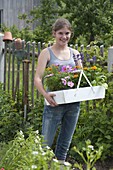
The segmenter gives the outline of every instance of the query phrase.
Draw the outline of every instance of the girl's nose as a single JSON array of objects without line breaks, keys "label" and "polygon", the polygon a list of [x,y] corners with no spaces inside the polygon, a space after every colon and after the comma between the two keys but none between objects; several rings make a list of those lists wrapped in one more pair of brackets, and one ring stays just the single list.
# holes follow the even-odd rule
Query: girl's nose
[{"label": "girl's nose", "polygon": [[67,37],[66,34],[63,34],[63,38],[66,38]]}]

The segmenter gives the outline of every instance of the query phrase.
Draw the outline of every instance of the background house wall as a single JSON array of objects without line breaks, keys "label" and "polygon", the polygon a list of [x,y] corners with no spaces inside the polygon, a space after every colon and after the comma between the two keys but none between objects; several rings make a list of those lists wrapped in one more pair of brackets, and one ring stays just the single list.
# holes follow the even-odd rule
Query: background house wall
[{"label": "background house wall", "polygon": [[[23,21],[19,19],[18,20],[18,15],[21,14],[25,13],[28,14],[34,7],[39,5],[40,1],[41,0],[0,0],[0,26],[1,24],[5,24],[5,26],[9,27],[15,25],[20,29],[21,29],[26,26],[26,23]],[[35,25],[32,25],[32,29],[34,29]]]}]

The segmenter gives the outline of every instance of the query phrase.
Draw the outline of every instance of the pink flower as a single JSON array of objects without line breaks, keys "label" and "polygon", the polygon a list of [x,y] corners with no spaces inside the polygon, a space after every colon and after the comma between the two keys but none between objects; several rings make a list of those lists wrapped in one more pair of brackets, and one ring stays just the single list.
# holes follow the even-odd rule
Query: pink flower
[{"label": "pink flower", "polygon": [[2,168],[0,170],[4,170],[6,169]]},{"label": "pink flower", "polygon": [[68,81],[67,85],[70,87],[73,87],[74,85],[75,84],[71,81]]},{"label": "pink flower", "polygon": [[66,70],[67,72],[71,72],[72,71],[72,67],[68,65],[67,67],[66,65]]},{"label": "pink flower", "polygon": [[66,72],[66,66],[62,66],[61,71],[62,72]]},{"label": "pink flower", "polygon": [[67,83],[67,81],[63,78],[61,79],[63,84],[66,85]]},{"label": "pink flower", "polygon": [[72,67],[68,65],[66,66],[62,66],[61,71],[62,72],[71,72],[72,71]]}]

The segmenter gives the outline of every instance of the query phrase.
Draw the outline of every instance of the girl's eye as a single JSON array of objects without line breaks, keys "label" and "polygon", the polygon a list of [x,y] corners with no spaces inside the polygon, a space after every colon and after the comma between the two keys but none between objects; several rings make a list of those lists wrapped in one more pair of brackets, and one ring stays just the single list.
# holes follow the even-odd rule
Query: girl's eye
[{"label": "girl's eye", "polygon": [[59,32],[59,35],[64,35],[62,34],[69,35],[70,33],[71,32],[66,32],[66,33]]},{"label": "girl's eye", "polygon": [[69,35],[70,33],[71,32],[66,32],[66,35]]},{"label": "girl's eye", "polygon": [[63,33],[61,32],[58,33],[61,35],[63,35]]}]

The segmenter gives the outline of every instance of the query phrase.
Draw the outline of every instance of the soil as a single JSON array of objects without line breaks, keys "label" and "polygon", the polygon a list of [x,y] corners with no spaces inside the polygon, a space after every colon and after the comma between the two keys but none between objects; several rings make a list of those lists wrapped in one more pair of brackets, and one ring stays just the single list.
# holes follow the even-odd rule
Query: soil
[{"label": "soil", "polygon": [[[108,158],[107,160],[103,162],[101,161],[100,160],[95,163],[95,166],[96,170],[113,170],[113,158]],[[67,160],[69,162],[73,165],[75,161],[73,160],[69,160],[71,159]],[[78,168],[74,168],[73,170],[80,170]],[[83,166],[84,170],[86,170],[85,166]]]},{"label": "soil", "polygon": [[113,158],[110,158],[104,162],[102,162],[98,161],[95,166],[97,170],[113,170]]}]

